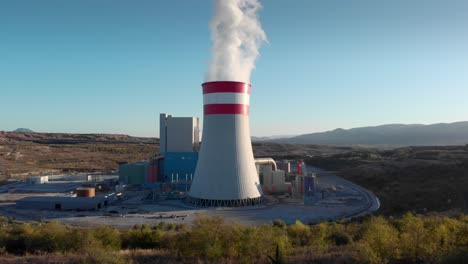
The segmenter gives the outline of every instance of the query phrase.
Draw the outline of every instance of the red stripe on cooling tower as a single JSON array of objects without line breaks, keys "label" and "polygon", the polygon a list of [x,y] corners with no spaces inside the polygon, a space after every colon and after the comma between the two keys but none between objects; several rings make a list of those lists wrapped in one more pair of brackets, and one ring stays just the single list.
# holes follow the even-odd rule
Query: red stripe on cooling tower
[{"label": "red stripe on cooling tower", "polygon": [[203,90],[203,94],[214,93],[243,93],[250,94],[250,84],[240,82],[224,81],[218,81],[214,82],[210,82],[204,83],[202,84]]},{"label": "red stripe on cooling tower", "polygon": [[231,114],[248,115],[249,113],[249,107],[248,105],[240,104],[207,104],[209,105],[204,105],[204,115],[226,114]]}]

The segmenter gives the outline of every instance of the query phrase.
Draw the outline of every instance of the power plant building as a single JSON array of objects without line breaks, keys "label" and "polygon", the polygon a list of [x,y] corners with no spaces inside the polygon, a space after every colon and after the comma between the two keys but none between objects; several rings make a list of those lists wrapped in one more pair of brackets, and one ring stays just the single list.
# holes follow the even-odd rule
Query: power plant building
[{"label": "power plant building", "polygon": [[193,117],[175,117],[162,113],[160,116],[160,154],[163,155],[169,152],[194,152],[198,151],[200,142],[199,138],[200,138],[199,122],[199,118]]},{"label": "power plant building", "polygon": [[[187,193],[187,202],[197,206],[215,206],[232,207],[256,205],[263,202],[263,193],[270,194],[293,194],[293,186],[291,182],[286,182],[286,173],[291,172],[291,164],[287,160],[277,164],[272,158],[262,158],[254,159],[250,135],[249,116],[250,85],[242,82],[222,81],[203,83],[204,117],[203,140],[201,145],[200,140],[199,118],[190,117],[174,117],[165,113],[160,114],[160,152],[148,161],[120,165],[119,171],[119,180],[121,184],[140,185],[145,189],[149,189],[155,194],[165,193],[176,190]],[[301,194],[304,187],[301,184]]]},{"label": "power plant building", "polygon": [[144,184],[145,182],[145,176],[147,173],[148,166],[148,162],[139,162],[137,163],[123,164],[119,166],[119,181],[125,184]]},{"label": "power plant building", "polygon": [[147,188],[156,188],[165,183],[179,182],[182,178],[185,186],[179,187],[184,190],[188,189],[187,182],[192,180],[198,160],[198,153],[200,142],[199,118],[193,117],[176,117],[163,113],[160,116],[160,150],[158,155],[149,161],[125,164],[119,166],[119,181],[123,184],[143,185]]},{"label": "power plant building", "polygon": [[16,208],[20,209],[35,210],[98,210],[102,208],[107,205],[107,200],[99,198],[77,197],[53,196],[29,196],[16,201]]}]

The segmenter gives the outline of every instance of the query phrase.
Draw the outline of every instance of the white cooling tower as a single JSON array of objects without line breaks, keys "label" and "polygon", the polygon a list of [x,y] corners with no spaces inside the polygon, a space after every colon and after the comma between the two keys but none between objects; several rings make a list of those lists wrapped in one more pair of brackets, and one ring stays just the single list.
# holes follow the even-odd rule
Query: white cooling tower
[{"label": "white cooling tower", "polygon": [[204,119],[202,141],[197,167],[189,193],[188,202],[200,206],[245,206],[258,204],[262,202],[262,193],[255,165],[251,142],[249,124],[249,107],[250,85],[240,82],[219,81],[203,83],[204,111]]}]

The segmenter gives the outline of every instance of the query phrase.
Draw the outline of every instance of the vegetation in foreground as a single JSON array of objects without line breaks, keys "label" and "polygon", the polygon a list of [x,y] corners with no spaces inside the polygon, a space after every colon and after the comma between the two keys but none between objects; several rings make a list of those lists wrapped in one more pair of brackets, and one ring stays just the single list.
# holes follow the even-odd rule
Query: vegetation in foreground
[{"label": "vegetation in foreground", "polygon": [[56,223],[15,223],[3,217],[0,221],[0,262],[5,263],[197,263],[375,263],[461,263],[468,258],[468,216],[464,215],[454,218],[431,216],[417,216],[409,213],[400,218],[371,217],[350,223],[323,223],[313,226],[308,226],[298,222],[288,226],[279,220],[270,225],[249,226],[227,223],[222,218],[199,218],[190,226],[160,223],[154,226],[137,226],[128,230],[119,230],[104,226],[89,229],[64,226]]}]

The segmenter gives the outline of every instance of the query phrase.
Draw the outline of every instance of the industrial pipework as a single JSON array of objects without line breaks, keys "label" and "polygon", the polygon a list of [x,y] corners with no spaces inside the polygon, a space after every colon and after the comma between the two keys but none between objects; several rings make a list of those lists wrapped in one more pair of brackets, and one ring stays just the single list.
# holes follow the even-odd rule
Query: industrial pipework
[{"label": "industrial pipework", "polygon": [[273,171],[277,171],[277,165],[275,161],[271,158],[256,158],[255,160],[255,164],[258,165],[272,165],[273,167]]}]

